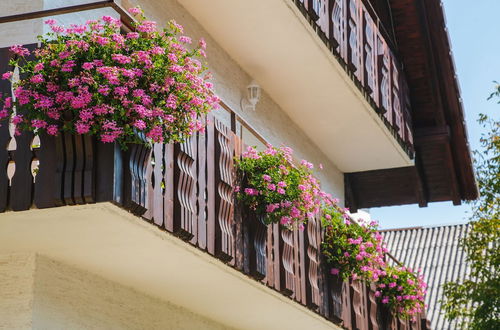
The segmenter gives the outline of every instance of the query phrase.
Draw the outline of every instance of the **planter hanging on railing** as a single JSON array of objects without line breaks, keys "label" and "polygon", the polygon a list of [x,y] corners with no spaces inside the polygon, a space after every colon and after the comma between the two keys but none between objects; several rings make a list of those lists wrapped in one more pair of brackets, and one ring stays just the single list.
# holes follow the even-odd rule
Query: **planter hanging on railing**
[{"label": "planter hanging on railing", "polygon": [[292,162],[292,150],[286,147],[278,148],[268,145],[267,149],[261,152],[252,147],[248,147],[247,151],[243,153],[241,159],[236,159],[236,165],[239,174],[241,185],[236,187],[237,197],[245,206],[249,208],[267,224],[278,223],[287,228],[298,228],[303,229],[308,217],[314,216],[319,210],[323,193],[320,188],[319,182],[312,174],[312,164],[303,160],[300,166],[295,166]]},{"label": "planter hanging on railing", "polygon": [[[9,64],[20,68],[21,80],[13,82],[15,98],[8,97],[3,100],[3,108],[0,112],[0,120],[10,117],[18,132],[26,130],[55,136],[61,132],[95,135],[102,142],[118,142],[125,150],[129,142],[150,145],[154,142],[181,142],[203,127],[198,118],[218,106],[218,99],[213,93],[211,83],[207,81],[206,68],[198,59],[205,56],[205,42],[201,39],[198,46],[190,48],[191,38],[179,34],[183,32],[183,27],[171,20],[163,33],[157,32],[155,22],[145,20],[140,10],[134,7],[131,11],[139,20],[135,27],[136,31],[123,35],[119,33],[120,21],[108,16],[98,20],[87,21],[85,25],[66,28],[56,25],[54,20],[46,20],[52,31],[40,39],[42,47],[31,51],[17,44],[9,49],[15,56]],[[2,74],[2,79],[13,79],[13,71]],[[137,130],[146,138],[138,138]],[[15,108],[24,110],[16,113]],[[68,116],[71,120],[63,121]]]}]

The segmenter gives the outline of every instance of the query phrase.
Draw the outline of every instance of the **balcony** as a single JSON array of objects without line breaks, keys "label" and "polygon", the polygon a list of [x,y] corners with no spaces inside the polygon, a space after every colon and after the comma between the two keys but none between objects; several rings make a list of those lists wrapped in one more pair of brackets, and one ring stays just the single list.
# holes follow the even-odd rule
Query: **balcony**
[{"label": "balcony", "polygon": [[[320,254],[321,230],[318,219],[311,219],[304,231],[288,231],[276,225],[266,227],[237,205],[232,194],[235,185],[233,159],[239,156],[245,145],[241,133],[246,124],[234,112],[222,111],[203,119],[208,128],[182,144],[155,144],[151,150],[139,145],[130,145],[126,152],[120,150],[117,145],[100,143],[88,136],[62,134],[56,137],[43,135],[36,139],[29,131],[14,137],[7,124],[0,127],[0,145],[8,146],[0,151],[0,210],[1,214],[0,251],[34,251],[100,272],[127,285],[147,288],[148,292],[178,303],[195,312],[238,328],[245,327],[268,328],[279,324],[288,328],[302,328],[312,325],[322,328],[333,327],[333,322],[350,329],[409,328],[409,323],[389,316],[375,298],[373,290],[357,282],[343,283],[329,274]],[[0,70],[5,67],[9,55],[8,48],[0,49]],[[0,84],[0,92],[8,95],[11,91],[10,82],[3,80]],[[229,276],[219,268],[224,267],[246,275],[242,277]],[[260,291],[248,283],[248,276],[261,284]],[[427,329],[426,321],[423,317],[414,327]],[[133,230],[141,218],[148,222],[137,231]],[[270,292],[282,294],[278,304]],[[199,289],[205,299],[192,292],[192,287]],[[254,321],[254,315],[262,315],[264,320]],[[207,297],[222,296],[213,301]],[[150,282],[153,278],[163,283]],[[261,293],[265,286],[269,291]]]},{"label": "balcony", "polygon": [[402,67],[390,43],[381,30],[381,24],[373,13],[367,9],[361,0],[345,1],[223,1],[204,2],[189,0],[179,1],[243,69],[247,71],[342,172],[355,172],[408,166],[412,166],[413,144],[409,94]]}]

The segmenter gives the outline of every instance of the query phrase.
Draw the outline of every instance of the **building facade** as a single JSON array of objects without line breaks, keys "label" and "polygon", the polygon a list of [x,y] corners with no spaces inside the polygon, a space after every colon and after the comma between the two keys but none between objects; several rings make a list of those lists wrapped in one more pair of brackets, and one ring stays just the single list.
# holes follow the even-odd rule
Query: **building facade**
[{"label": "building facade", "polygon": [[[451,201],[455,204],[477,197],[459,91],[441,6],[438,0],[362,0],[236,0],[146,0],[96,1],[15,0],[0,3],[0,72],[8,71],[9,47],[13,44],[36,46],[36,36],[47,31],[42,21],[50,17],[65,25],[82,23],[106,14],[121,19],[125,30],[132,28],[132,17],[123,9],[139,5],[148,17],[162,25],[172,18],[184,26],[186,35],[207,40],[208,64],[223,107],[204,118],[208,129],[180,145],[155,145],[151,153],[135,146],[122,153],[116,145],[98,143],[85,136],[40,137],[24,134],[15,137],[7,125],[0,127],[0,165],[0,217],[0,328],[51,328],[294,329],[346,328],[367,329],[427,328],[425,315],[415,324],[386,316],[370,288],[357,283],[337,283],[329,277],[320,257],[321,228],[317,220],[309,221],[306,230],[285,234],[278,225],[263,227],[249,220],[231,196],[235,184],[233,157],[239,157],[245,145],[283,145],[293,148],[298,159],[306,159],[324,168],[316,173],[324,190],[339,198],[341,204],[352,209],[418,203],[421,207],[432,201]],[[250,82],[257,83],[263,91],[254,111],[242,106]],[[0,81],[0,92],[12,93],[8,81]]]}]

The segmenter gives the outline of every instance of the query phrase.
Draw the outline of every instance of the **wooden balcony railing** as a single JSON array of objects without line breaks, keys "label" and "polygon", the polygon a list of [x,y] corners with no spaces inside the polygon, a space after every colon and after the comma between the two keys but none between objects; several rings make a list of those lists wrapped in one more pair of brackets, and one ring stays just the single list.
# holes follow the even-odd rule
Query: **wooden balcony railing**
[{"label": "wooden balcony railing", "polygon": [[404,74],[402,65],[395,55],[395,47],[385,30],[381,21],[364,4],[363,0],[292,0],[301,11],[326,46],[338,60],[358,87],[363,93],[366,99],[379,114],[393,134],[411,157],[414,153],[409,90]]},{"label": "wooden balcony railing", "polygon": [[[130,145],[127,151],[122,151],[117,145],[100,143],[90,136],[63,134],[56,137],[45,135],[36,138],[30,131],[16,136],[5,122],[0,129],[0,212],[13,211],[110,201],[124,208],[242,272],[325,317],[350,329],[428,329],[424,319],[415,324],[393,318],[383,308],[375,298],[373,289],[358,282],[343,282],[331,275],[321,256],[320,249],[322,234],[319,219],[310,219],[304,231],[283,229],[278,224],[267,226],[254,215],[238,205],[234,197],[235,175],[234,158],[240,156],[245,144],[241,137],[243,129],[252,132],[251,128],[242,126],[243,120],[230,112],[231,120],[224,121],[212,115],[205,116],[206,129],[180,144],[155,144],[152,149],[139,145]],[[9,54],[8,48],[0,49],[0,71],[6,71]],[[0,93],[6,98],[11,92],[10,81],[1,80]]]}]

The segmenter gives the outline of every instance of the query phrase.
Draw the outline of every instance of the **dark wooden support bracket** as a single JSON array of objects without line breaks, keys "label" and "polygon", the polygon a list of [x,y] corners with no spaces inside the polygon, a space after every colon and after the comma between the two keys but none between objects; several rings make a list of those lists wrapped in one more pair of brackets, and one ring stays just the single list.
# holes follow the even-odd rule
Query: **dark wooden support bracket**
[{"label": "dark wooden support bracket", "polygon": [[415,146],[422,146],[430,144],[441,143],[446,143],[450,141],[450,130],[449,126],[440,126],[436,127],[419,128],[415,130]]},{"label": "dark wooden support bracket", "polygon": [[345,199],[345,203],[346,207],[348,207],[352,213],[356,213],[358,209],[358,205],[354,190],[352,186],[352,180],[350,174],[345,173],[347,174],[344,174],[344,179]]},{"label": "dark wooden support bracket", "polygon": [[456,171],[453,160],[452,152],[451,148],[450,143],[446,143],[445,146],[445,150],[446,163],[448,164],[450,185],[451,194],[453,205],[461,205],[461,197],[458,185],[458,178],[456,172]]},{"label": "dark wooden support bracket", "polygon": [[415,177],[416,175],[415,184],[415,189],[419,207],[427,207],[428,205],[428,191],[426,183],[425,176],[420,159],[418,156],[415,159]]}]

